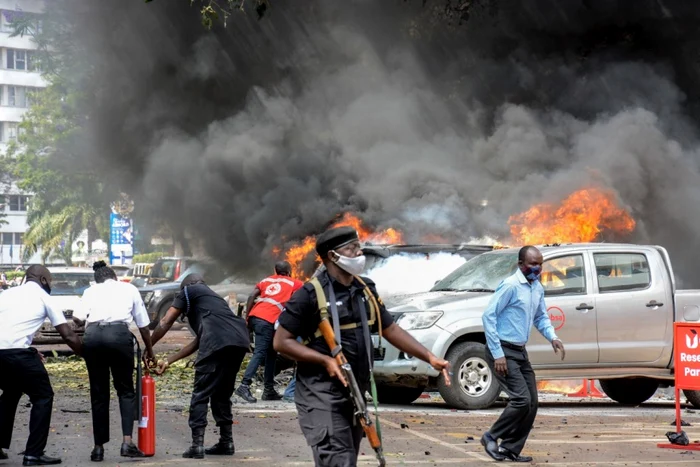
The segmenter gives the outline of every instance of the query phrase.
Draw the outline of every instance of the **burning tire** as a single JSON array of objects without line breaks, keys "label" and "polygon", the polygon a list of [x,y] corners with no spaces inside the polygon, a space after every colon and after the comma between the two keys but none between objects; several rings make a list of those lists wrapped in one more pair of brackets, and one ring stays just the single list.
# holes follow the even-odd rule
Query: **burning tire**
[{"label": "burning tire", "polygon": [[654,395],[657,390],[659,385],[658,381],[647,378],[621,378],[619,379],[608,379],[600,380],[601,387],[605,394],[613,400],[621,404],[635,406],[639,405],[646,401]]},{"label": "burning tire", "polygon": [[406,405],[410,404],[420,397],[425,388],[421,387],[416,388],[412,387],[405,387],[381,385],[377,385],[377,394],[379,402],[383,404],[391,404]]},{"label": "burning tire", "polygon": [[684,395],[685,395],[688,400],[695,408],[699,408],[700,410],[700,391],[694,390],[683,390]]},{"label": "burning tire", "polygon": [[494,403],[500,393],[500,387],[498,383],[487,364],[485,355],[486,351],[485,344],[474,342],[463,342],[451,347],[445,358],[449,361],[453,373],[452,384],[448,387],[442,377],[438,377],[438,390],[447,404],[457,408],[471,410],[488,408]]}]

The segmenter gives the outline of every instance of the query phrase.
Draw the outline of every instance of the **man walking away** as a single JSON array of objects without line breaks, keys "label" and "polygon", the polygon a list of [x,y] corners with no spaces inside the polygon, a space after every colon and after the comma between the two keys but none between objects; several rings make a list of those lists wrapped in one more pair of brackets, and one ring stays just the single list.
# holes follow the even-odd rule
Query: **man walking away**
[{"label": "man walking away", "polygon": [[275,264],[275,274],[262,280],[254,289],[247,301],[248,323],[255,333],[255,349],[240,385],[236,390],[236,394],[248,402],[253,403],[258,402],[249,389],[260,365],[265,364],[263,400],[279,400],[283,398],[274,389],[275,366],[277,354],[273,347],[273,340],[275,332],[275,324],[285,305],[294,292],[303,286],[302,282],[291,278],[291,265],[284,260]]},{"label": "man walking away", "polygon": [[[189,425],[192,431],[192,446],[182,454],[184,458],[203,458],[204,454],[217,455],[233,455],[235,451],[232,433],[233,416],[231,398],[235,388],[235,381],[243,359],[250,346],[249,334],[244,320],[233,313],[226,301],[207,286],[199,274],[190,274],[181,281],[181,291],[152,335],[153,346],[162,338],[179,316],[183,314],[187,317],[190,328],[196,333],[196,337],[192,342],[176,353],[159,362],[156,373],[160,375],[173,363],[198,351],[198,355],[195,364],[194,386],[190,404]],[[213,417],[220,430],[220,438],[217,444],[205,450],[203,446],[205,430],[207,425],[207,409],[210,402]]]},{"label": "man walking away", "polygon": [[94,275],[96,283],[85,291],[81,300],[81,305],[74,315],[74,320],[87,323],[84,339],[84,357],[89,375],[93,425],[94,447],[90,457],[93,462],[104,461],[104,445],[109,439],[110,371],[119,400],[123,440],[120,453],[123,457],[145,457],[132,441],[133,428],[137,402],[134,386],[134,337],[129,328],[129,324],[135,320],[145,345],[145,361],[154,361],[148,325],[150,321],[138,290],[133,284],[118,281],[115,271],[108,267],[104,261],[99,261],[93,264]]},{"label": "man walking away", "polygon": [[[555,353],[561,352],[561,360],[566,356],[563,344],[556,335],[549,318],[544,299],[544,290],[539,281],[543,260],[542,253],[533,246],[526,246],[520,249],[518,257],[518,270],[498,286],[482,318],[487,340],[486,361],[502,388],[509,396],[508,404],[497,421],[481,438],[481,442],[489,456],[498,461],[531,462],[533,458],[520,455],[534,423],[538,406],[538,396],[535,376],[525,347],[533,325],[551,343]],[[499,447],[498,439],[502,440]]]},{"label": "man walking away", "polygon": [[79,338],[70,328],[63,314],[52,308],[49,301],[52,277],[48,269],[41,265],[32,265],[27,269],[24,285],[4,291],[0,296],[0,380],[0,388],[3,392],[0,398],[0,459],[8,459],[3,450],[10,447],[17,406],[23,393],[28,395],[32,406],[30,415],[29,434],[23,461],[24,466],[52,465],[61,463],[61,459],[48,457],[44,453],[49,434],[54,395],[48,374],[36,349],[30,347],[34,335],[48,318],[64,340],[77,355],[82,354],[82,344]]}]

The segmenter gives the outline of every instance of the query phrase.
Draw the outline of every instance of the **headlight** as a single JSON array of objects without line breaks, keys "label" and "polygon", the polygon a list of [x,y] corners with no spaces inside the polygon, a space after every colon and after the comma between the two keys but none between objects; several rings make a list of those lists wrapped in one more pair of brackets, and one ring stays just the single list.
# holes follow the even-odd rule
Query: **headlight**
[{"label": "headlight", "polygon": [[410,330],[425,329],[432,326],[442,317],[443,313],[442,311],[428,311],[424,312],[416,312],[404,313],[395,323],[405,330]]}]

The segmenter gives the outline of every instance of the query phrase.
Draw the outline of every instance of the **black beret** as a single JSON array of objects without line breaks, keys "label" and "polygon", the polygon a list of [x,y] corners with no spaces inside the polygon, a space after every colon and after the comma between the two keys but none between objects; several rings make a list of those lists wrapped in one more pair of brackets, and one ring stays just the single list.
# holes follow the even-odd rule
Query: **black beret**
[{"label": "black beret", "polygon": [[343,246],[353,241],[359,240],[359,236],[354,228],[347,226],[332,228],[324,232],[317,237],[316,244],[316,252],[323,258],[330,251]]}]

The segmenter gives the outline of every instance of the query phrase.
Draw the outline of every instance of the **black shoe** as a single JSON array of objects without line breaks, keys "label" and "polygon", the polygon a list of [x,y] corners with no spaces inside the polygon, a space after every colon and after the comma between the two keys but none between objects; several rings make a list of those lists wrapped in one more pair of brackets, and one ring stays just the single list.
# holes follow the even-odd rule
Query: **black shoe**
[{"label": "black shoe", "polygon": [[236,389],[235,394],[237,395],[246,401],[250,403],[255,403],[258,401],[257,400],[252,394],[249,387],[241,385]]},{"label": "black shoe", "polygon": [[0,449],[0,460],[6,460],[8,459],[8,455],[2,450],[4,449]]},{"label": "black shoe", "polygon": [[532,462],[533,458],[529,456],[521,456],[514,453],[508,449],[503,447],[499,447],[498,452],[507,459],[513,462],[519,462],[523,463]]},{"label": "black shoe", "polygon": [[283,399],[283,397],[278,393],[274,390],[270,391],[263,391],[262,400],[267,401],[278,401]]},{"label": "black shoe", "polygon": [[498,445],[496,441],[489,432],[485,432],[482,436],[480,441],[486,452],[490,457],[497,461],[501,461],[505,460],[505,456],[499,452]]},{"label": "black shoe", "polygon": [[205,454],[203,445],[205,429],[201,427],[192,429],[192,444],[189,449],[182,454],[182,458],[186,458],[203,459]]},{"label": "black shoe", "polygon": [[91,461],[96,462],[102,462],[104,459],[104,448],[101,446],[95,446],[92,452],[90,457]]},{"label": "black shoe", "polygon": [[208,455],[222,455],[231,456],[235,454],[235,449],[233,440],[232,425],[224,425],[220,427],[220,438],[218,443],[204,451]]},{"label": "black shoe", "polygon": [[146,457],[144,453],[138,449],[136,445],[132,443],[126,444],[128,443],[122,443],[120,453],[121,457],[137,458]]},{"label": "black shoe", "polygon": [[203,446],[191,446],[188,450],[183,453],[182,456],[184,458],[203,459],[205,454]]},{"label": "black shoe", "polygon": [[209,448],[205,449],[204,453],[208,455],[220,455],[231,456],[235,454],[235,448],[233,442],[224,442],[220,441],[213,446]]},{"label": "black shoe", "polygon": [[31,466],[54,465],[61,464],[61,458],[53,458],[46,456],[42,454],[41,456],[24,456],[23,461],[23,466]]}]

